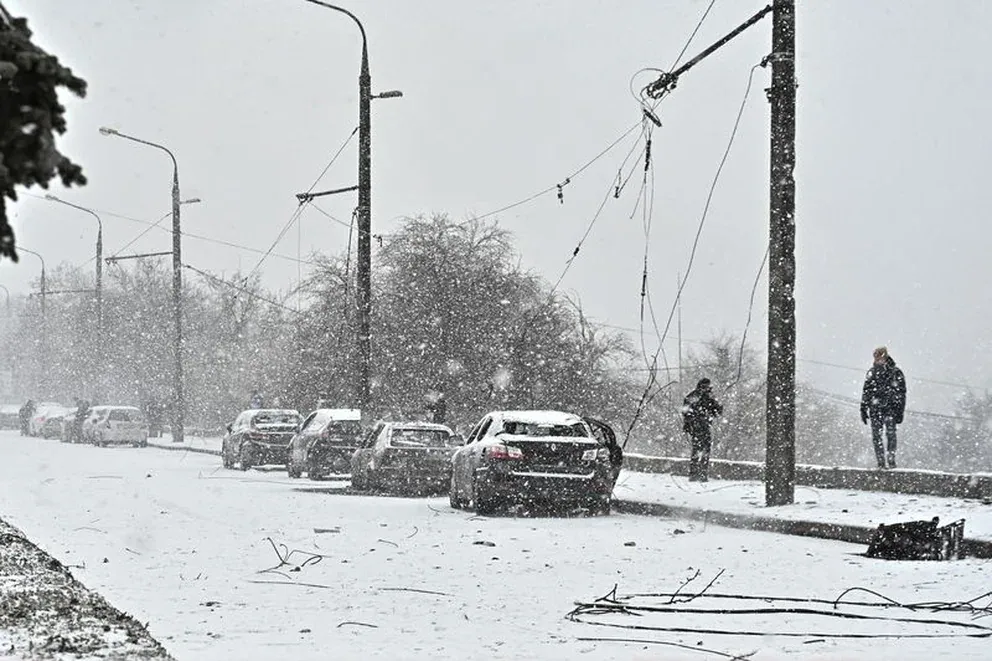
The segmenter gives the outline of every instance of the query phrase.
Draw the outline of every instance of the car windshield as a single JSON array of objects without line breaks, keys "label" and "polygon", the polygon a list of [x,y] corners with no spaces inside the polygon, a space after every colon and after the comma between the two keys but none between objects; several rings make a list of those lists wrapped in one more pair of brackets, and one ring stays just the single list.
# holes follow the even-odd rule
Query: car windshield
[{"label": "car windshield", "polygon": [[515,421],[504,421],[503,431],[509,434],[525,436],[540,437],[552,436],[559,437],[588,437],[588,432],[584,424],[578,422],[567,425],[560,425]]},{"label": "car windshield", "polygon": [[450,443],[451,435],[446,431],[442,429],[412,429],[398,428],[392,430],[390,437],[390,445],[394,447],[447,447]]}]

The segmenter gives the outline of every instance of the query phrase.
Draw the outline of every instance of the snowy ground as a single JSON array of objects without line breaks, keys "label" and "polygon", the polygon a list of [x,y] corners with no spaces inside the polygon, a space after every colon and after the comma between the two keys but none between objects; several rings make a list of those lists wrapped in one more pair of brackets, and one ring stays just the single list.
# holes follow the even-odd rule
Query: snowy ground
[{"label": "snowy ground", "polygon": [[[864,621],[854,628],[844,620],[810,614],[738,616],[677,615],[677,627],[807,633],[800,636],[753,636],[618,629],[565,619],[577,600],[593,600],[619,584],[618,594],[672,592],[698,571],[701,575],[682,591],[697,592],[720,573],[710,592],[834,599],[847,587],[864,586],[902,602],[969,600],[990,590],[990,565],[981,559],[942,563],[898,563],[862,558],[863,546],[704,526],[698,523],[624,515],[590,518],[483,518],[449,509],[446,499],[411,499],[344,495],[345,482],[289,481],[284,472],[226,471],[215,456],[162,450],[68,445],[1,432],[0,514],[68,566],[84,583],[139,619],[179,659],[405,659],[492,658],[515,659],[702,659],[718,651],[733,654],[756,652],[751,659],[988,659],[988,639],[835,639],[829,633],[893,631],[891,622]],[[586,615],[591,622],[673,627],[661,614],[644,615]],[[712,483],[691,486],[710,492],[684,498],[726,498],[746,504],[750,495]],[[898,631],[944,635],[968,630],[904,622]],[[691,649],[636,643],[586,641],[581,638],[627,638],[683,644]],[[623,490],[643,479],[672,483],[668,476],[624,475]],[[984,623],[949,613],[938,618]],[[270,537],[288,563],[281,566]]]}]

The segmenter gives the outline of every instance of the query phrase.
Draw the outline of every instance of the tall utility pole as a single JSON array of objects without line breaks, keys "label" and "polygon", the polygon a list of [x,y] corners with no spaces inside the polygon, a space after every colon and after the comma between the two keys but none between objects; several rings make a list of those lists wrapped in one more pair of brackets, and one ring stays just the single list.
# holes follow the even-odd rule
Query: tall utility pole
[{"label": "tall utility pole", "polygon": [[97,312],[96,318],[96,359],[101,376],[98,379],[98,394],[101,399],[104,395],[104,388],[105,384],[102,378],[105,360],[104,350],[103,315],[102,290],[103,248],[102,229],[102,221],[99,215],[91,209],[64,200],[52,194],[46,194],[45,199],[65,205],[89,214],[95,218],[98,224],[98,232],[96,242],[95,288]]},{"label": "tall utility pole", "polygon": [[367,46],[363,29],[363,40],[361,66],[359,81],[359,147],[357,228],[358,232],[356,273],[357,281],[359,371],[359,406],[365,413],[370,407],[371,352],[371,114],[371,80],[369,68]]},{"label": "tall utility pole", "polygon": [[46,271],[44,259],[40,253],[33,251],[18,244],[17,249],[26,253],[31,254],[39,258],[41,264],[40,289],[41,327],[40,350],[40,375],[36,386],[40,391],[39,396],[43,398],[52,396],[48,391],[48,341],[46,296],[47,292],[46,285]]},{"label": "tall utility pole", "polygon": [[98,130],[103,135],[120,137],[137,143],[156,148],[168,154],[173,164],[172,198],[173,270],[173,285],[174,357],[173,388],[174,392],[171,431],[173,442],[180,443],[184,441],[184,424],[186,403],[184,385],[184,372],[183,351],[184,347],[182,309],[182,282],[180,192],[177,159],[171,150],[162,145],[125,134],[113,128],[102,127]]},{"label": "tall utility pole", "polygon": [[794,503],[795,484],[795,390],[796,328],[794,291],[796,276],[795,247],[795,120],[796,98],[795,59],[795,0],[773,0],[773,17],[772,52],[769,58],[772,65],[772,82],[767,94],[771,105],[769,281],[767,390],[766,411],[766,463],[765,486],[767,507]]},{"label": "tall utility pole", "polygon": [[[357,224],[358,228],[357,259],[356,267],[358,320],[357,343],[359,351],[359,381],[357,389],[358,405],[364,412],[370,405],[371,355],[371,137],[371,99],[376,98],[393,98],[402,96],[402,92],[394,90],[372,95],[366,32],[360,20],[348,9],[320,0],[305,0],[310,3],[345,14],[359,27],[362,39],[362,51],[359,81],[359,144]],[[354,190],[350,188],[314,194],[304,194],[296,196],[302,201],[321,195]]]}]

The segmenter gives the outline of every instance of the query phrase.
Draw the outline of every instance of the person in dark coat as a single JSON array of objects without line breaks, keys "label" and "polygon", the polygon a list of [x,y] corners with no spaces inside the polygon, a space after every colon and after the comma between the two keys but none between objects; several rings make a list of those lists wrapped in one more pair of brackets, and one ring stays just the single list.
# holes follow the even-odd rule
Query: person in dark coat
[{"label": "person in dark coat", "polygon": [[724,408],[712,396],[710,379],[704,378],[699,380],[697,387],[685,397],[681,411],[683,419],[683,430],[690,435],[692,449],[690,458],[689,475],[690,481],[707,481],[710,455],[712,446],[710,427],[712,419],[722,414]]},{"label": "person in dark coat", "polygon": [[[873,353],[873,365],[868,372],[864,383],[860,409],[860,414],[863,424],[871,423],[872,438],[878,466],[883,469],[896,467],[895,453],[897,444],[896,425],[903,422],[906,403],[906,384],[904,375],[888,353],[887,348],[883,346],[875,349]],[[882,431],[884,426],[886,437],[887,447],[883,446]]]},{"label": "person in dark coat", "polygon": [[20,432],[22,436],[30,436],[30,420],[36,410],[36,405],[33,399],[29,399],[19,410]]}]

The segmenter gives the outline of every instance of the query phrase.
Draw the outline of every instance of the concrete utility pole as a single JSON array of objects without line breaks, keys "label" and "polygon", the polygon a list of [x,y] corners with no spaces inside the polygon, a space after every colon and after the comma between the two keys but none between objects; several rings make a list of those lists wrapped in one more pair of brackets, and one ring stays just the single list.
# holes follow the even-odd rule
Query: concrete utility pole
[{"label": "concrete utility pole", "polygon": [[[357,222],[358,232],[356,269],[358,320],[357,343],[359,351],[358,406],[366,413],[370,403],[371,355],[371,185],[371,104],[372,98],[393,98],[402,96],[402,92],[393,90],[374,95],[371,91],[371,81],[366,33],[361,21],[350,11],[342,7],[318,0],[305,0],[313,4],[345,14],[359,27],[362,39],[362,50],[359,81],[359,145]],[[317,196],[304,194],[300,199]],[[326,193],[343,192],[351,188]]]},{"label": "concrete utility pole", "polygon": [[174,153],[165,146],[129,135],[112,128],[102,127],[98,130],[104,135],[120,137],[137,143],[156,148],[168,154],[173,164],[172,199],[172,221],[173,247],[171,252],[173,260],[173,307],[174,333],[174,395],[171,430],[173,442],[180,443],[184,441],[184,423],[186,403],[184,385],[184,370],[183,353],[184,345],[182,311],[182,282],[180,192],[177,161]]},{"label": "concrete utility pole", "polygon": [[40,375],[38,382],[39,396],[43,398],[51,396],[48,392],[49,381],[48,376],[48,342],[46,296],[46,274],[45,261],[41,254],[18,244],[17,249],[26,253],[34,255],[39,259],[41,264],[40,289],[41,328],[40,349]]},{"label": "concrete utility pole", "polygon": [[796,327],[794,291],[796,276],[795,249],[795,120],[796,98],[795,59],[795,0],[773,0],[772,54],[768,57],[772,65],[772,81],[767,93],[771,106],[769,281],[767,387],[766,414],[766,462],[765,485],[767,507],[794,503],[795,484],[795,391]]}]

